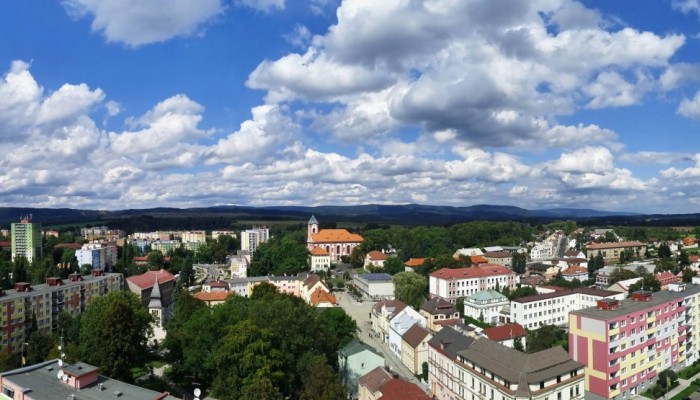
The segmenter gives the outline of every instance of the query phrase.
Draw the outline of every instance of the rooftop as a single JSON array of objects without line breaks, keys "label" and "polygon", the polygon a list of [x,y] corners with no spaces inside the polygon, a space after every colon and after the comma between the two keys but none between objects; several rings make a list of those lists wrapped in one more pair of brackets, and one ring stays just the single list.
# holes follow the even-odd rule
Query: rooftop
[{"label": "rooftop", "polygon": [[388,259],[387,255],[379,251],[370,251],[367,255],[367,259],[374,261],[380,261]]},{"label": "rooftop", "polygon": [[324,249],[318,246],[316,246],[311,249],[310,254],[313,256],[326,256],[330,254]]},{"label": "rooftop", "polygon": [[527,333],[523,327],[523,326],[517,323],[508,324],[489,328],[483,330],[483,333],[491,340],[499,342],[519,337],[523,337],[527,336]]},{"label": "rooftop", "polygon": [[421,310],[425,311],[432,315],[443,314],[452,314],[455,312],[455,308],[453,304],[447,301],[440,297],[437,296],[427,301],[421,306]]},{"label": "rooftop", "polygon": [[430,346],[441,352],[452,359],[456,359],[457,353],[469,347],[474,342],[473,338],[464,335],[458,332],[449,326],[445,326],[428,342]]},{"label": "rooftop", "polygon": [[465,268],[458,268],[454,269],[446,268],[442,268],[430,274],[431,277],[442,279],[467,279],[472,278],[514,274],[511,270],[504,266],[495,264],[481,264],[481,265]]},{"label": "rooftop", "polygon": [[201,301],[209,302],[216,301],[224,301],[228,297],[235,294],[235,292],[218,291],[216,292],[205,292],[201,291],[194,294],[195,298]]},{"label": "rooftop", "polygon": [[492,290],[484,290],[474,293],[467,297],[469,299],[475,301],[487,301],[491,300],[506,301],[508,300],[506,296],[495,290],[491,289]]},{"label": "rooftop", "polygon": [[318,243],[333,243],[356,242],[361,242],[364,240],[360,235],[351,233],[344,229],[323,229],[317,233],[312,235],[313,242]]},{"label": "rooftop", "polygon": [[526,303],[561,297],[579,293],[591,296],[604,297],[608,297],[616,295],[619,295],[619,292],[592,288],[576,288],[574,289],[569,289],[547,293],[517,298],[512,300],[512,302],[522,303]]},{"label": "rooftop", "polygon": [[387,281],[391,282],[392,280],[392,276],[386,273],[366,273],[368,274],[363,274],[358,276],[358,279],[359,278],[366,281]]},{"label": "rooftop", "polygon": [[155,282],[156,276],[157,278],[159,286],[167,282],[175,280],[174,276],[167,270],[162,269],[158,271],[147,271],[140,275],[136,275],[128,277],[127,281],[133,284],[142,289],[147,289],[153,286]]},{"label": "rooftop", "polygon": [[422,266],[425,262],[425,258],[412,258],[410,259],[404,263],[405,266],[410,267],[415,267]]},{"label": "rooftop", "polygon": [[623,242],[603,243],[593,243],[586,246],[586,250],[596,250],[609,249],[627,247],[639,247],[646,246],[645,244],[638,241],[627,241]]},{"label": "rooftop", "polygon": [[371,393],[377,392],[385,383],[393,378],[392,374],[388,372],[385,368],[380,366],[376,368],[364,375],[358,379],[358,385],[364,386],[368,388]]},{"label": "rooftop", "polygon": [[339,350],[339,353],[346,358],[351,356],[357,354],[368,351],[377,355],[383,358],[383,356],[377,352],[377,350],[361,341],[354,339],[347,345],[343,349]]},{"label": "rooftop", "polygon": [[631,299],[626,299],[619,301],[617,309],[611,310],[600,310],[596,307],[592,307],[575,311],[571,311],[570,314],[584,316],[600,320],[608,320],[632,313],[638,312],[664,303],[684,298],[690,295],[700,293],[700,285],[687,284],[685,290],[680,292],[668,291],[654,292],[649,301],[638,301]]},{"label": "rooftop", "polygon": [[431,398],[419,387],[415,384],[398,378],[393,378],[385,383],[380,389],[382,396],[376,400],[430,400]]},{"label": "rooftop", "polygon": [[[16,385],[27,389],[31,394],[32,398],[46,400],[64,400],[73,396],[77,399],[90,400],[104,400],[117,398],[117,392],[121,398],[133,400],[152,400],[156,399],[169,400],[177,400],[177,398],[170,395],[143,388],[103,376],[98,374],[97,381],[79,390],[72,387],[58,380],[57,375],[59,369],[58,360],[52,360],[30,366],[6,372],[1,374],[3,382],[10,381]],[[89,373],[97,368],[83,363],[65,366],[61,369],[68,374],[78,371],[82,374]],[[76,367],[82,367],[79,371]]]},{"label": "rooftop", "polygon": [[419,324],[414,324],[403,334],[402,339],[412,347],[415,348],[420,345],[421,342],[430,334],[428,330]]}]

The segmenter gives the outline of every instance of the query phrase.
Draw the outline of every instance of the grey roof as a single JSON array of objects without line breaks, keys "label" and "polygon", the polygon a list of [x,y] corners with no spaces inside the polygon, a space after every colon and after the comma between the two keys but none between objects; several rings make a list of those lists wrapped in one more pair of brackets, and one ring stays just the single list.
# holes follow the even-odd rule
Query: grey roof
[{"label": "grey roof", "polygon": [[81,281],[71,281],[68,279],[61,279],[62,283],[61,286],[50,286],[46,284],[31,284],[31,291],[27,292],[18,292],[13,289],[4,291],[4,295],[0,297],[3,300],[24,298],[28,296],[32,296],[41,293],[49,293],[58,290],[62,290],[69,287],[84,285],[85,283],[94,282],[105,280],[106,281],[110,277],[115,276],[119,276],[123,278],[123,274],[119,273],[106,273],[102,276],[97,276],[87,275],[81,276]]},{"label": "grey roof", "polygon": [[619,295],[619,292],[607,290],[583,287],[582,288],[566,289],[553,292],[521,297],[512,300],[513,302],[522,303],[526,303],[561,297],[577,293],[580,293],[592,296],[601,297],[601,298]]},{"label": "grey roof", "polygon": [[638,312],[645,309],[661,304],[665,302],[684,298],[688,296],[700,293],[700,285],[686,284],[686,290],[681,292],[669,291],[654,292],[650,301],[638,301],[631,299],[621,300],[618,304],[618,308],[614,310],[600,310],[596,307],[592,307],[570,312],[570,314],[585,316],[600,320],[607,320],[632,313]]},{"label": "grey roof", "polygon": [[[162,394],[161,393],[99,375],[97,381],[79,390],[73,388],[57,379],[58,368],[58,360],[53,360],[2,373],[2,381],[9,381],[28,390],[32,398],[47,400],[64,400],[73,394],[76,399],[91,400],[114,400],[116,391],[122,394],[120,398],[135,400],[151,400]],[[82,363],[76,364],[84,367],[84,371],[95,367]],[[167,395],[162,400],[178,400],[175,396]],[[67,371],[71,368],[75,368],[75,366],[64,366],[63,369]],[[101,382],[102,390],[98,389]]]},{"label": "grey roof", "polygon": [[458,332],[449,326],[445,326],[430,340],[428,342],[430,346],[441,351],[451,359],[456,359],[457,353],[468,348],[475,340]]},{"label": "grey roof", "polygon": [[361,341],[354,339],[350,343],[340,350],[339,349],[339,354],[344,357],[347,358],[351,356],[365,351],[369,351],[383,358],[381,354],[377,352],[377,350]]},{"label": "grey roof", "polygon": [[466,349],[459,352],[459,360],[464,363],[473,362],[476,366],[481,367],[513,383],[518,383],[518,393],[529,393],[529,384],[536,384],[540,382],[585,367],[580,363],[572,360],[567,352],[560,345],[555,347],[532,354],[526,354],[485,338],[479,338]]},{"label": "grey roof", "polygon": [[162,308],[163,306],[161,299],[160,286],[158,282],[157,273],[155,277],[155,282],[152,289],[148,309],[154,308]]},{"label": "grey roof", "polygon": [[318,222],[316,218],[315,219],[315,215],[312,215],[312,216],[309,221],[308,223],[309,225],[314,224],[318,225]]},{"label": "grey roof", "polygon": [[63,371],[70,374],[74,376],[81,376],[87,373],[93,372],[99,368],[82,362],[78,362],[73,364],[67,364],[62,367]]},{"label": "grey roof", "polygon": [[437,296],[427,301],[421,306],[421,310],[425,311],[432,315],[443,314],[451,314],[455,313],[455,308],[453,304],[449,302],[438,296]]}]

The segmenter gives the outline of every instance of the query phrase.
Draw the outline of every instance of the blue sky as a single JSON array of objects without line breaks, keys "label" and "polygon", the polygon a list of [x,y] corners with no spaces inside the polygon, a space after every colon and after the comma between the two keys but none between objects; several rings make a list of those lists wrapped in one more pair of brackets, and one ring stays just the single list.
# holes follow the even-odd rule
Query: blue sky
[{"label": "blue sky", "polygon": [[0,16],[0,199],[1,205],[104,209],[207,206],[225,204],[252,205],[394,204],[411,203],[452,205],[503,204],[532,208],[570,207],[653,213],[700,213],[700,145],[700,0],[583,1],[349,0],[68,0],[49,2],[38,8],[26,2],[11,2]]}]

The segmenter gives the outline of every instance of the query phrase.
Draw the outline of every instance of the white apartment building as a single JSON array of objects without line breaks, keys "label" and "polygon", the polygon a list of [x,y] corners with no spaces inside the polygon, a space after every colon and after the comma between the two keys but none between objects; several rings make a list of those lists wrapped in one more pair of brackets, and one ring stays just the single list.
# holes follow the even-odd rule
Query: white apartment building
[{"label": "white apartment building", "polygon": [[493,325],[498,324],[501,311],[510,304],[508,298],[496,290],[485,290],[470,295],[464,298],[464,315]]},{"label": "white apartment building", "polygon": [[160,251],[163,255],[167,255],[179,248],[183,244],[177,240],[159,240],[151,243],[151,250],[156,251]]},{"label": "white apartment building", "polygon": [[485,338],[479,338],[467,348],[458,352],[456,361],[458,382],[455,391],[458,399],[490,399],[507,400],[530,399],[545,400],[549,399],[566,400],[578,400],[584,398],[584,365],[571,359],[566,350],[559,346],[531,354],[526,354]]},{"label": "white apartment building", "polygon": [[453,269],[443,268],[430,274],[429,279],[429,290],[430,298],[436,297],[440,297],[454,304],[459,297],[465,297],[480,291],[508,287],[513,290],[518,282],[518,275],[505,266],[492,264],[482,264],[474,267]]},{"label": "white apartment building", "polygon": [[185,231],[181,233],[181,238],[182,242],[199,243],[205,243],[206,241],[206,235],[205,231]]},{"label": "white apartment building", "polygon": [[621,300],[625,297],[623,293],[590,288],[577,288],[575,289],[568,289],[518,298],[511,301],[510,308],[510,320],[519,324],[528,329],[536,329],[544,325],[567,325],[569,312],[596,306],[598,300],[604,298]]},{"label": "white apartment building", "polygon": [[426,324],[425,318],[411,307],[407,306],[402,310],[393,318],[389,322],[389,338],[388,342],[390,350],[400,359],[402,356],[402,337],[407,330],[411,328],[414,324],[418,324],[424,328]]},{"label": "white apartment building", "polygon": [[[433,336],[428,342],[428,362],[429,368],[428,383],[429,389],[435,400],[451,400],[458,399],[457,393],[458,393],[460,386],[459,370],[457,366],[457,362],[458,352],[466,349],[474,343],[474,338],[462,334],[451,327],[447,326],[442,329]],[[470,397],[462,397],[461,399],[474,400]],[[480,399],[479,396],[473,399]]]},{"label": "white apartment building", "polygon": [[243,278],[247,277],[247,270],[250,266],[251,258],[247,251],[238,250],[236,255],[231,257],[230,271],[230,275],[232,279],[237,278]]},{"label": "white apartment building", "polygon": [[87,264],[91,265],[93,269],[101,269],[108,271],[113,268],[117,261],[117,247],[115,242],[102,242],[98,243],[87,243],[82,245],[81,249],[75,251],[75,255],[78,261],[78,265],[82,265]]},{"label": "white apartment building", "polygon": [[546,242],[542,243],[538,243],[531,249],[530,254],[530,259],[534,261],[542,260],[546,260],[550,259],[554,257],[554,244],[551,242]]},{"label": "white apartment building", "polygon": [[259,245],[268,241],[269,239],[269,229],[265,227],[256,227],[249,230],[245,230],[241,232],[241,250],[245,250],[249,252],[252,256]]},{"label": "white apartment building", "polygon": [[237,238],[237,233],[233,231],[219,230],[215,231],[212,231],[212,238],[213,240],[217,240],[219,236],[229,236],[233,238]]}]

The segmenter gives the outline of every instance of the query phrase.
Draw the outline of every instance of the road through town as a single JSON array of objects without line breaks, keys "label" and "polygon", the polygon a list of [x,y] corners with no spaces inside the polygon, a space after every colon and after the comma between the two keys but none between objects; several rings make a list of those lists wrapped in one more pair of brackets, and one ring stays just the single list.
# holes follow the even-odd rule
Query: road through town
[{"label": "road through town", "polygon": [[425,390],[425,386],[420,384],[419,380],[415,377],[401,361],[389,348],[387,344],[385,344],[379,339],[372,336],[370,317],[371,308],[375,303],[367,300],[360,302],[356,301],[347,293],[337,293],[338,303],[346,312],[350,316],[356,321],[358,328],[358,339],[374,348],[384,356],[386,366],[403,378],[418,385]]}]

